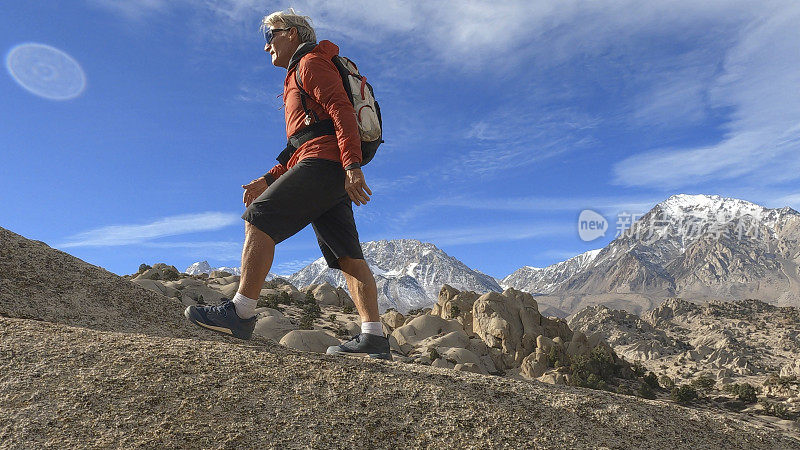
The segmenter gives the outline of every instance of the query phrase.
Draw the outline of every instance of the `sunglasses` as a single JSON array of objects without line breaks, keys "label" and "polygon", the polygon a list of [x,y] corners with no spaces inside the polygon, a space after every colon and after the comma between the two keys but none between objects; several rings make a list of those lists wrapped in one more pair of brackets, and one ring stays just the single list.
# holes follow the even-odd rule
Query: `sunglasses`
[{"label": "sunglasses", "polygon": [[291,27],[289,28],[283,28],[267,29],[264,34],[265,35],[266,43],[270,44],[273,39],[276,32],[286,31],[291,29]]}]

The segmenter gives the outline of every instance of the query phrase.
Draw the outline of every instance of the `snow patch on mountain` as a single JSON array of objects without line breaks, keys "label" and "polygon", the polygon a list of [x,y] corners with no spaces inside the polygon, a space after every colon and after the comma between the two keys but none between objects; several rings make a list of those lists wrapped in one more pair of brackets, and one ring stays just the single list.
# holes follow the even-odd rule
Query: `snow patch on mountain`
[{"label": "snow patch on mountain", "polygon": [[564,281],[568,279],[573,275],[583,270],[593,262],[602,249],[595,249],[583,253],[558,263],[542,268],[538,268],[530,266],[524,266],[501,280],[500,285],[504,288],[512,287],[519,290],[534,293],[551,293]]},{"label": "snow patch on mountain", "polygon": [[[403,240],[386,240],[361,243],[364,257],[373,273],[378,287],[379,306],[382,311],[390,307],[402,312],[414,309],[430,307],[435,303],[442,285],[446,283],[460,290],[471,290],[482,293],[489,291],[503,291],[493,277],[470,268],[455,258],[448,255],[434,245],[416,240],[405,239]],[[289,277],[288,281],[299,287],[325,282],[338,287],[347,287],[341,271],[328,268],[325,260],[321,258]]]}]

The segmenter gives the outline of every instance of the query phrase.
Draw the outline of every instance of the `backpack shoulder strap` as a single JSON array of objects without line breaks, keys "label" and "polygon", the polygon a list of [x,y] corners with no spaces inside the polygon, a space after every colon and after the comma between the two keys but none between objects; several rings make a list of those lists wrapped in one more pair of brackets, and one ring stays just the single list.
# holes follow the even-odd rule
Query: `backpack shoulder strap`
[{"label": "backpack shoulder strap", "polygon": [[302,58],[297,64],[295,71],[295,77],[297,86],[300,92],[301,105],[306,115],[307,126],[309,125],[312,117],[314,122],[319,122],[319,118],[317,114],[311,109],[307,106],[306,99],[311,97],[305,90],[303,87],[302,82],[299,71],[300,67],[302,63]]}]

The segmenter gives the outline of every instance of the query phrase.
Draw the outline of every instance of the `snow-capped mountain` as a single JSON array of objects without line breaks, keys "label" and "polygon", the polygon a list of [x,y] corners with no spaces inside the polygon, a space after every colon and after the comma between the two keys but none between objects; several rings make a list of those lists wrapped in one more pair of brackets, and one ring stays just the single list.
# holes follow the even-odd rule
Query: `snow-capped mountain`
[{"label": "snow-capped mountain", "polygon": [[596,257],[600,253],[601,249],[594,249],[586,252],[558,263],[543,268],[539,268],[528,266],[523,267],[502,279],[500,284],[503,288],[512,287],[516,289],[533,293],[552,293],[563,282],[589,265]]},{"label": "snow-capped mountain", "polygon": [[241,275],[240,268],[236,267],[222,267],[212,268],[208,262],[209,261],[202,261],[191,264],[184,272],[190,275],[196,275],[204,273],[209,274],[214,271],[222,271],[227,272],[233,275]]},{"label": "snow-capped mountain", "polygon": [[603,248],[583,269],[557,284],[548,296],[536,299],[568,312],[575,312],[586,306],[602,303],[617,309],[625,309],[638,314],[652,309],[664,299],[676,296],[700,301],[754,298],[782,306],[800,306],[800,213],[790,208],[770,209],[743,200],[706,195],[691,195],[679,194],[661,202],[634,223],[632,227]]},{"label": "snow-capped mountain", "polygon": [[[494,278],[470,268],[455,258],[448,255],[433,244],[404,239],[366,242],[362,244],[364,256],[375,277],[379,293],[379,306],[382,311],[391,307],[403,312],[413,309],[429,307],[435,303],[442,285],[446,283],[460,290],[471,290],[482,293],[489,291],[503,291]],[[328,268],[324,260],[321,258],[290,276],[288,280],[297,287],[326,282],[338,286],[345,287],[346,283],[340,271]]]}]

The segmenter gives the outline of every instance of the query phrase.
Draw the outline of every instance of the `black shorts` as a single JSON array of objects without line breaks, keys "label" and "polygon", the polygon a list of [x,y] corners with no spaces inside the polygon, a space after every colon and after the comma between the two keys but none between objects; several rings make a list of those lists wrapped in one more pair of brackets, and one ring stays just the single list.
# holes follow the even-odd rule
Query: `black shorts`
[{"label": "black shorts", "polygon": [[354,220],[351,200],[344,189],[345,173],[340,162],[316,158],[308,158],[300,161],[269,186],[246,210],[242,218],[271,237],[277,244],[297,233],[311,223],[316,234],[321,251],[329,267],[339,269],[338,258],[345,257],[364,259]]}]

